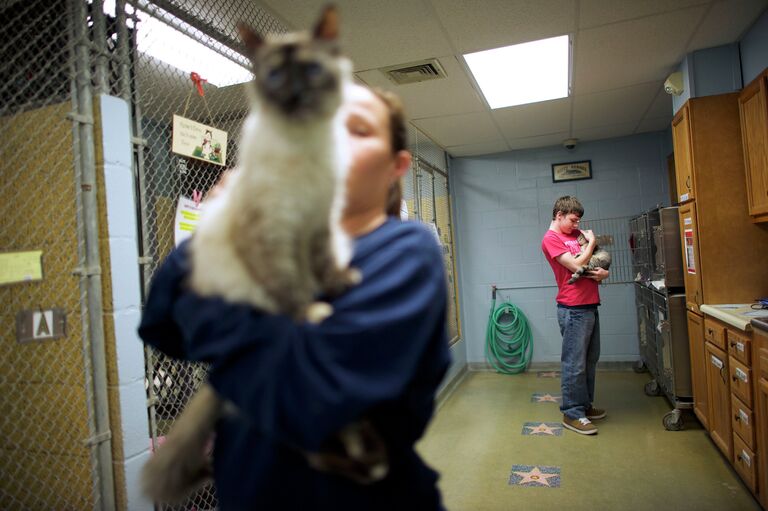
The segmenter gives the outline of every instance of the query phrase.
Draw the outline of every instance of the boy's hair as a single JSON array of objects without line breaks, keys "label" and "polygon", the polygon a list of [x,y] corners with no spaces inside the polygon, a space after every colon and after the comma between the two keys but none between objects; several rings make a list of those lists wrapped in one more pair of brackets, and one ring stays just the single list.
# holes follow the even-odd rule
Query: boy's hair
[{"label": "boy's hair", "polygon": [[559,211],[564,215],[572,213],[576,214],[581,218],[584,213],[584,208],[577,198],[570,196],[563,196],[556,200],[553,209],[553,214],[552,218],[554,221]]}]

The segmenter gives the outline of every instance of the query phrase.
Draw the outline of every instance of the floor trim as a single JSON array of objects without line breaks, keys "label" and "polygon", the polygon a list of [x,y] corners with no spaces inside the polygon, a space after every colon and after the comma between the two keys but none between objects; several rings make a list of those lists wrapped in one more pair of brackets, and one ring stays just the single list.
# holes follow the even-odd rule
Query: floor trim
[{"label": "floor trim", "polygon": [[469,372],[468,366],[464,365],[454,377],[444,386],[438,392],[436,399],[436,407],[435,411],[439,410],[466,378]]},{"label": "floor trim", "polygon": [[[597,371],[633,371],[636,366],[636,361],[603,361],[598,362]],[[549,371],[559,371],[561,367],[560,362],[534,362],[529,365],[526,372]],[[471,362],[466,365],[469,372],[495,372],[495,369],[488,362]]]}]

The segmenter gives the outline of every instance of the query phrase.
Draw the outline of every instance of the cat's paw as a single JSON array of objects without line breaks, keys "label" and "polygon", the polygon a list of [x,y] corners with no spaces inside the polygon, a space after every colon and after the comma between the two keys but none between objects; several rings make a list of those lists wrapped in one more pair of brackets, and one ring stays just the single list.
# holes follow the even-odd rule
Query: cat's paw
[{"label": "cat's paw", "polygon": [[363,278],[362,272],[356,268],[349,268],[345,271],[346,283],[350,286],[354,286],[359,284],[362,282]]},{"label": "cat's paw", "polygon": [[309,323],[318,324],[325,320],[333,314],[333,307],[329,304],[325,302],[314,302],[308,306],[305,312],[305,318]]}]

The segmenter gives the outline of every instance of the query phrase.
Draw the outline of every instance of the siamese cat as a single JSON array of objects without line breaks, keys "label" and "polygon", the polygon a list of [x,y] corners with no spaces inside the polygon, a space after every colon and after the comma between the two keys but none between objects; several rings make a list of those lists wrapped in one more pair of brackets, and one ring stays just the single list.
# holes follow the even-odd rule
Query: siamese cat
[{"label": "siamese cat", "polygon": [[[345,88],[352,83],[350,61],[341,55],[337,41],[338,19],[335,7],[326,7],[313,33],[290,33],[263,39],[244,24],[237,27],[252,61],[254,76],[250,89],[251,111],[244,124],[240,145],[239,166],[227,179],[219,193],[207,203],[205,213],[190,243],[192,267],[189,286],[202,296],[218,296],[235,303],[246,303],[268,313],[286,313],[296,320],[318,322],[333,313],[329,304],[314,301],[317,295],[334,296],[362,279],[358,271],[348,267],[352,254],[352,241],[340,228],[349,160],[346,127],[339,113]],[[210,385],[205,382],[189,402],[164,442],[143,469],[142,479],[144,492],[155,501],[177,503],[210,480],[213,471],[205,451],[216,423],[223,415],[238,413],[234,405],[221,399]],[[382,479],[388,473],[388,461],[383,442],[369,421],[361,420],[347,426],[329,440],[319,453],[303,453],[309,465],[318,470],[337,473],[364,484]]]}]

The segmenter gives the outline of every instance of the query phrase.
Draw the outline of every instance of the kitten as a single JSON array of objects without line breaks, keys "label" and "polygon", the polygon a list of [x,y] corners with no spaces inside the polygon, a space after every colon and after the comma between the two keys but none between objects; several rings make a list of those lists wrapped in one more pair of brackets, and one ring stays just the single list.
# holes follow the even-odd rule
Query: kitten
[{"label": "kitten", "polygon": [[[584,273],[599,267],[608,270],[611,264],[611,254],[606,250],[596,245],[595,246],[592,255],[587,265],[582,266],[580,269],[573,273],[568,283],[572,284],[582,277]],[[586,238],[581,232],[576,240],[582,248],[582,250],[589,244]]]},{"label": "kitten", "polygon": [[[203,296],[220,296],[229,301],[247,303],[269,313],[285,313],[297,320],[320,321],[333,312],[329,304],[313,303],[316,294],[334,295],[360,281],[360,273],[347,267],[352,255],[352,240],[341,230],[340,223],[349,160],[344,122],[338,113],[345,87],[351,83],[351,62],[341,56],[337,45],[337,16],[335,8],[326,8],[313,34],[287,34],[264,41],[244,25],[237,26],[252,59],[255,77],[251,93],[252,110],[243,127],[239,168],[229,176],[216,196],[210,200],[190,246],[192,265],[190,287]],[[217,420],[227,413],[238,413],[233,404],[223,401],[206,382],[190,400],[165,441],[144,467],[142,479],[144,494],[158,502],[178,502],[209,481],[213,471],[205,451]],[[348,425],[316,453],[303,453],[309,465],[318,470],[337,473],[364,484],[382,479],[389,470],[385,448],[377,432],[365,420]]]}]

